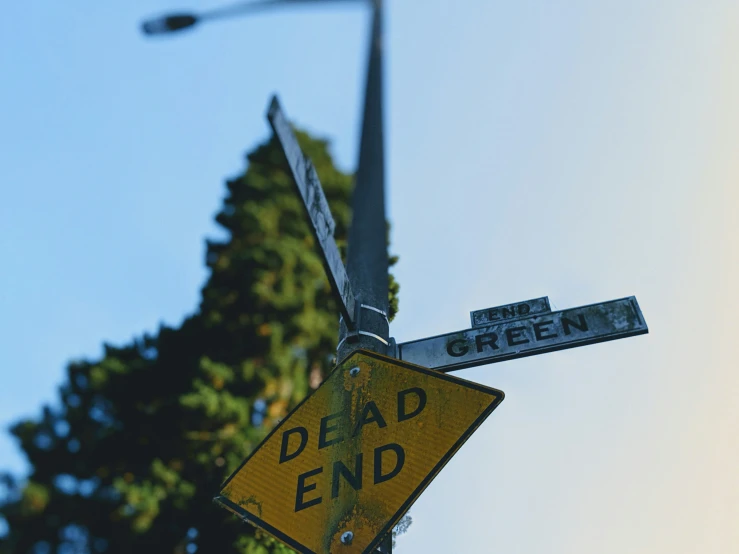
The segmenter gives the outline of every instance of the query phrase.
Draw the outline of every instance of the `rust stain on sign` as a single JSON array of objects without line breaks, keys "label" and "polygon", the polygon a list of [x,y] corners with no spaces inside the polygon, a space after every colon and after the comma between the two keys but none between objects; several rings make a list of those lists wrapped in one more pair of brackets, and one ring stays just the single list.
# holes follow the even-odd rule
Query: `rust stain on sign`
[{"label": "rust stain on sign", "polygon": [[[216,501],[249,522],[258,526],[299,552],[318,554],[338,553],[355,554],[372,552],[436,475],[472,433],[504,398],[501,391],[370,352],[360,350],[341,362],[321,386],[280,423],[257,449],[225,483]],[[349,531],[353,534],[351,544],[341,543],[341,535]]]}]

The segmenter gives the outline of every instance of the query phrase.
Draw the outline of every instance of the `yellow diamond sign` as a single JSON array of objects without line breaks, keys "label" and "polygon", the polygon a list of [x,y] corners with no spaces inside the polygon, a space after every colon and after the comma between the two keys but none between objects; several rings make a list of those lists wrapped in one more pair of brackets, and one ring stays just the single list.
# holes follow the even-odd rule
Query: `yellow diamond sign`
[{"label": "yellow diamond sign", "polygon": [[359,350],[341,362],[318,389],[293,410],[226,481],[216,501],[249,522],[259,527],[301,553],[326,554],[355,554],[372,552],[464,442],[504,398],[501,391],[370,352]]}]

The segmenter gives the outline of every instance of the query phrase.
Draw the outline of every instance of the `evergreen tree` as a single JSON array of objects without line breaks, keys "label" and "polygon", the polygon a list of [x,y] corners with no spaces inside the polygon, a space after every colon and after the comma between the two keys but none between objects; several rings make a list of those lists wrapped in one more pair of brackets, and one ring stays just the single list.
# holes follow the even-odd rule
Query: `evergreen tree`
[{"label": "evergreen tree", "polygon": [[[198,311],[176,328],[162,326],[154,336],[145,335],[122,347],[106,345],[102,359],[70,363],[57,407],[44,407],[39,419],[21,421],[11,428],[33,469],[24,481],[3,474],[2,478],[9,492],[0,512],[9,524],[9,534],[0,540],[0,554],[103,552],[178,554],[198,552],[253,554],[292,552],[211,502],[221,483],[308,391],[318,385],[332,366],[338,331],[338,312],[299,199],[277,142],[273,138],[248,155],[248,168],[244,175],[227,182],[228,194],[216,220],[229,234],[227,241],[208,241],[206,262],[210,272]],[[316,167],[337,223],[336,240],[343,250],[350,213],[348,204],[351,177],[334,168],[327,143],[297,132],[299,142]],[[391,305],[396,308],[397,284],[392,280]]]}]

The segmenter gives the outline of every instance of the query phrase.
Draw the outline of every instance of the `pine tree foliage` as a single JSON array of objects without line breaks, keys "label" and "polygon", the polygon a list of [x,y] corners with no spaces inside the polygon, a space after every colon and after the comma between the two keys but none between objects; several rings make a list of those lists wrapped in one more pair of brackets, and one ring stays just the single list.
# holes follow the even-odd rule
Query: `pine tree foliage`
[{"label": "pine tree foliage", "polygon": [[[288,553],[286,548],[211,502],[221,483],[308,391],[317,386],[332,365],[338,331],[338,311],[282,153],[274,137],[248,155],[248,169],[243,175],[227,182],[228,193],[216,220],[228,234],[226,241],[208,241],[206,263],[210,271],[198,310],[175,329],[163,325],[155,335],[145,335],[122,347],[105,345],[102,359],[69,363],[56,407],[45,407],[39,418],[17,422],[11,429],[32,467],[29,477],[21,480],[6,474],[1,477],[7,491],[0,512],[10,530],[0,541],[0,554],[102,553],[175,554],[206,552],[249,554]],[[334,168],[327,142],[296,132],[303,150],[314,162],[336,221],[336,239],[342,251],[350,218],[349,201],[351,176]],[[391,305],[397,309],[397,284],[392,279]]]}]

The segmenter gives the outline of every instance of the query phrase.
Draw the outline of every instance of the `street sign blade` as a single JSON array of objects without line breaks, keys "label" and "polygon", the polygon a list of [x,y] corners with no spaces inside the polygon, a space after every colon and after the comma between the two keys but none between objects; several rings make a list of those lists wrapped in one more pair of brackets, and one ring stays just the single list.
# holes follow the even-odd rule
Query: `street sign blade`
[{"label": "street sign blade", "polygon": [[348,277],[334,238],[335,223],[320,182],[312,162],[304,156],[290,125],[281,109],[278,99],[273,96],[267,115],[268,120],[285,154],[295,184],[307,213],[313,234],[319,246],[330,283],[339,303],[343,318],[350,328],[354,328],[355,310],[355,300]]},{"label": "street sign blade", "polygon": [[498,323],[404,343],[398,345],[398,357],[406,361],[444,372],[570,348],[649,333],[648,328],[634,296],[617,300]]},{"label": "street sign blade", "polygon": [[[215,501],[247,521],[259,527],[299,552],[307,554],[371,554],[447,462],[504,398],[504,394],[497,390],[364,350],[358,350],[340,363],[319,388],[293,410],[227,480]],[[349,545],[340,540],[350,531],[352,538]]]},{"label": "street sign blade", "polygon": [[551,312],[550,304],[548,297],[541,297],[525,301],[480,310],[476,310],[470,313],[471,323],[472,327],[480,327],[505,321],[510,321],[538,314]]}]

